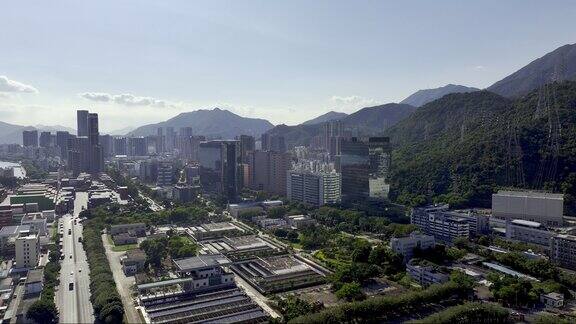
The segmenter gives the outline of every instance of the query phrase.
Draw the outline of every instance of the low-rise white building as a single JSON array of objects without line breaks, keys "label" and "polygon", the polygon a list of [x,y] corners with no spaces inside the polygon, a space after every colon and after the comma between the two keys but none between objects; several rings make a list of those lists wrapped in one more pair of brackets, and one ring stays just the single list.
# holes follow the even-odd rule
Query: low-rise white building
[{"label": "low-rise white building", "polygon": [[553,292],[546,294],[541,294],[540,297],[540,301],[544,304],[546,308],[559,308],[563,306],[564,304],[564,295],[559,293]]},{"label": "low-rise white building", "polygon": [[404,262],[408,262],[412,258],[414,249],[418,248],[422,250],[430,249],[435,247],[435,240],[433,236],[413,232],[409,236],[405,237],[393,238],[390,241],[390,248],[396,253],[403,255]]},{"label": "low-rise white building", "polygon": [[506,238],[509,239],[527,243],[534,244],[541,246],[548,249],[550,245],[550,240],[556,234],[550,231],[540,224],[541,223],[518,219],[516,220],[508,221],[506,228]]},{"label": "low-rise white building", "polygon": [[417,262],[413,262],[415,259],[410,262],[406,265],[406,270],[411,277],[422,286],[426,287],[433,284],[437,284],[447,282],[450,278],[449,274],[442,271],[440,269],[438,266],[425,261]]}]

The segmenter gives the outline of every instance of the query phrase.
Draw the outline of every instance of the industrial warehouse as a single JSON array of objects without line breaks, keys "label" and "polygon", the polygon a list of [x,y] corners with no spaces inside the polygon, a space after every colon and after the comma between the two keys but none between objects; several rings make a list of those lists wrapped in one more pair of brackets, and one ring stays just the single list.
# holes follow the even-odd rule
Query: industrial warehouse
[{"label": "industrial warehouse", "polygon": [[266,294],[286,291],[321,284],[325,282],[325,275],[321,270],[299,260],[295,257],[290,255],[283,255],[281,256],[273,256],[265,258],[258,258],[236,263],[231,266],[232,270],[247,281],[258,290],[262,293]]},{"label": "industrial warehouse", "polygon": [[234,280],[234,274],[227,269],[231,263],[224,255],[204,255],[182,259],[174,260],[174,264],[177,269],[178,278],[139,285],[137,287],[140,294],[139,303],[145,309],[144,316],[147,317],[147,322],[158,323],[182,323],[205,322],[219,323],[242,322],[258,323],[266,321],[268,316],[245,292],[237,287]]}]

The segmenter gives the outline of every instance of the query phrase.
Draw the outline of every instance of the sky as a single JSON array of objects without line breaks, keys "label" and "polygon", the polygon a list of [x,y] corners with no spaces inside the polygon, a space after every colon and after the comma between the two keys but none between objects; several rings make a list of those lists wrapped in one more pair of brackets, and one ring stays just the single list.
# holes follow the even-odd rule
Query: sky
[{"label": "sky", "polygon": [[559,46],[576,42],[576,1],[495,0],[477,1],[444,0],[352,1],[263,1],[121,0],[80,1],[8,1],[0,5],[0,121],[23,125],[59,125],[75,127],[75,110],[81,108],[99,113],[101,131],[108,132],[165,120],[182,112],[219,107],[246,117],[264,118],[275,124],[294,125],[332,110],[350,113],[362,107],[400,101],[417,90],[442,86],[451,83],[484,88]]}]

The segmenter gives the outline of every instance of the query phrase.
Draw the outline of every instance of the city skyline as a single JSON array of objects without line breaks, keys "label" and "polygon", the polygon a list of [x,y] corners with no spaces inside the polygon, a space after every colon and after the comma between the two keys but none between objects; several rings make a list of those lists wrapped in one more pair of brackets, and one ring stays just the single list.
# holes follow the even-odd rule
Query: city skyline
[{"label": "city skyline", "polygon": [[57,124],[72,127],[76,124],[68,114],[77,109],[90,109],[104,116],[104,132],[165,120],[181,112],[218,107],[230,110],[242,116],[265,118],[275,124],[297,124],[331,110],[350,112],[362,107],[399,101],[418,90],[453,83],[484,88],[527,63],[562,45],[573,42],[569,24],[576,10],[576,5],[561,1],[563,10],[535,1],[485,2],[481,4],[465,4],[449,1],[431,5],[421,1],[402,4],[362,3],[348,4],[340,2],[273,4],[252,1],[240,5],[218,2],[208,4],[186,3],[164,4],[136,3],[117,6],[107,2],[78,5],[67,3],[52,5],[14,4],[0,14],[0,28],[8,32],[0,34],[0,41],[7,46],[0,56],[0,121],[24,125]]}]

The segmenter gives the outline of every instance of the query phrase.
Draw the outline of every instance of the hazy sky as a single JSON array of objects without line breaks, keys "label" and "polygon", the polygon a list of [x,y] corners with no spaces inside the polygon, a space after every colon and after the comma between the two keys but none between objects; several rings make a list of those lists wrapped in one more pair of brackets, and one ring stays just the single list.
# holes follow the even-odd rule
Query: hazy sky
[{"label": "hazy sky", "polygon": [[7,1],[0,5],[0,121],[29,125],[37,124],[75,126],[75,108],[87,108],[100,113],[102,129],[106,131],[165,120],[181,112],[218,106],[245,116],[266,118],[273,123],[296,124],[331,110],[350,112],[365,106],[399,101],[418,89],[436,87],[453,83],[484,88],[533,60],[562,45],[576,42],[576,1],[531,1],[525,0],[455,1],[309,1],[161,1],[51,1]]}]

